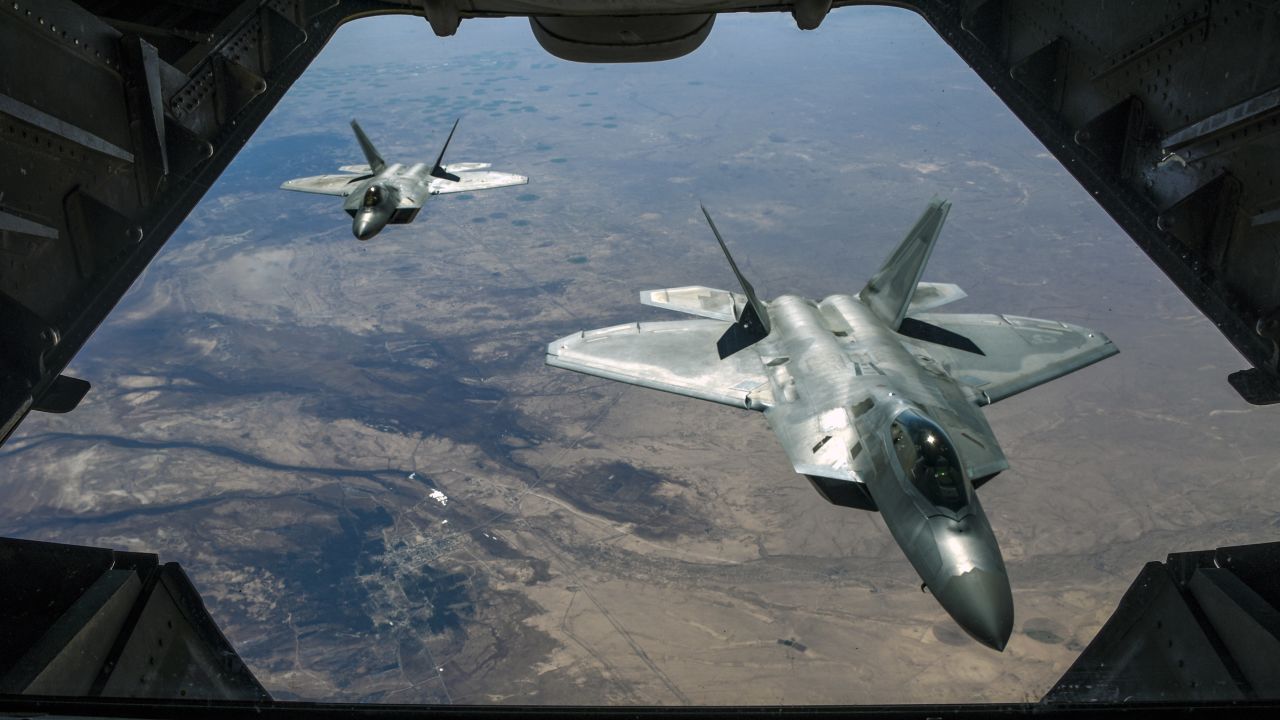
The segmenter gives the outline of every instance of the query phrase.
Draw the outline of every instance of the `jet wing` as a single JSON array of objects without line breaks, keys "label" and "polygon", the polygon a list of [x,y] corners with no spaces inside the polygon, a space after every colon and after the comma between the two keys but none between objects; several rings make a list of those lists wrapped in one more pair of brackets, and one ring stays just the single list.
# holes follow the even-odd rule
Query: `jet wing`
[{"label": "jet wing", "polygon": [[937,360],[954,379],[979,391],[978,404],[993,403],[1080,369],[1117,353],[1118,349],[1105,335],[1081,327],[1053,321],[1002,315],[952,314],[921,314],[914,316],[916,326],[906,322],[900,332],[911,335],[902,340]]},{"label": "jet wing", "polygon": [[711,320],[687,320],[669,322],[635,323],[576,333],[552,342],[547,349],[546,364],[604,378],[741,408],[764,409],[772,404],[773,398],[763,367],[755,353],[738,353],[722,360],[718,355],[716,344],[731,323]]},{"label": "jet wing", "polygon": [[281,189],[327,195],[338,196],[347,196],[354,190],[358,182],[369,178],[369,175],[347,174],[330,174],[289,180],[280,185]]},{"label": "jet wing", "polygon": [[501,172],[486,171],[456,173],[460,178],[457,182],[441,178],[432,178],[430,182],[430,194],[434,195],[476,191],[504,187],[527,184],[529,179],[525,176]]}]

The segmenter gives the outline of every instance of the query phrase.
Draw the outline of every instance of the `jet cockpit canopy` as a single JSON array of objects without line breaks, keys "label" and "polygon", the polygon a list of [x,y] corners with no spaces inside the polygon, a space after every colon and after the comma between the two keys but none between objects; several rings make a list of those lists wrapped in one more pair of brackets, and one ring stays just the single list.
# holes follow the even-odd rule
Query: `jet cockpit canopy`
[{"label": "jet cockpit canopy", "polygon": [[891,423],[891,436],[895,452],[903,469],[912,483],[931,504],[958,512],[967,505],[968,496],[959,458],[949,438],[937,423],[913,410],[905,410]]}]

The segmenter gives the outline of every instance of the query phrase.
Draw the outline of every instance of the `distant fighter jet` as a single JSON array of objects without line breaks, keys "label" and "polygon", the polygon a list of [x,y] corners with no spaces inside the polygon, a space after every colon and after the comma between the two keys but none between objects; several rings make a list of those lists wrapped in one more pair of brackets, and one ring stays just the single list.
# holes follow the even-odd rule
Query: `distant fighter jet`
[{"label": "distant fighter jet", "polygon": [[457,125],[457,120],[433,166],[422,163],[407,165],[386,163],[356,121],[352,119],[351,126],[368,161],[367,165],[341,166],[342,174],[325,175],[289,180],[281,185],[281,189],[345,197],[344,210],[353,217],[353,234],[360,240],[368,240],[389,224],[404,224],[412,222],[428,198],[433,195],[467,192],[525,184],[529,181],[525,176],[485,170],[491,166],[486,163],[456,163],[442,166],[443,157]]},{"label": "distant fighter jet", "polygon": [[957,285],[919,282],[951,204],[935,199],[893,254],[857,296],[837,293],[818,302],[790,294],[763,303],[739,270],[705,208],[704,214],[745,294],[694,286],[641,292],[641,302],[709,319],[629,324],[576,333],[549,344],[546,364],[605,378],[762,412],[799,474],[804,474],[823,497],[836,505],[880,511],[892,535],[933,595],[962,628],[983,644],[1002,651],[1011,633],[1014,613],[1009,581],[999,548],[975,490],[1009,465],[980,408],[1114,355],[1118,349],[1101,333],[1053,321],[1000,315],[935,314],[928,311],[966,296]]}]

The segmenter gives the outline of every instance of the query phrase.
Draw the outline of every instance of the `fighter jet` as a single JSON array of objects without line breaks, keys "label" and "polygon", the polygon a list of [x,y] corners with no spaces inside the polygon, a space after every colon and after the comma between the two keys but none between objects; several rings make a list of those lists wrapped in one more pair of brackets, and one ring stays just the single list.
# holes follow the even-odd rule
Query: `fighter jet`
[{"label": "fighter jet", "polygon": [[1061,322],[1003,315],[931,313],[966,294],[956,285],[920,281],[951,205],[935,198],[896,250],[857,295],[835,294],[816,302],[790,293],[764,303],[738,268],[706,208],[702,209],[743,293],[693,286],[641,292],[641,303],[698,316],[696,320],[632,323],[572,334],[549,344],[545,361],[551,366],[763,413],[793,465],[825,499],[837,505],[880,512],[890,532],[930,592],[957,623],[977,641],[1002,652],[1012,631],[1014,612],[1010,583],[998,544],[975,490],[1010,466],[980,408],[1072,372],[1118,353],[1105,335]]},{"label": "fighter jet", "polygon": [[524,176],[486,170],[491,166],[486,163],[466,163],[442,164],[446,150],[458,125],[456,121],[434,164],[429,166],[423,163],[408,165],[386,163],[354,118],[350,124],[369,164],[344,166],[338,168],[343,173],[294,179],[282,183],[281,189],[345,197],[344,210],[353,217],[353,234],[361,241],[370,239],[388,224],[406,224],[413,221],[428,198],[435,195],[475,191],[526,184],[529,179]]}]

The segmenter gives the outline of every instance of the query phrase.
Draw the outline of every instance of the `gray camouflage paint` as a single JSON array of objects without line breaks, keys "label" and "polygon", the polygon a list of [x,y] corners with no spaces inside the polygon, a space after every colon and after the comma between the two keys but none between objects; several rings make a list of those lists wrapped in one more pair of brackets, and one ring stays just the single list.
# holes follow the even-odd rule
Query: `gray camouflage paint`
[{"label": "gray camouflage paint", "polygon": [[351,126],[368,161],[367,165],[342,166],[340,174],[323,175],[289,180],[281,185],[281,189],[345,197],[344,210],[353,218],[352,233],[359,240],[368,240],[389,224],[405,224],[413,221],[428,198],[435,195],[475,191],[526,184],[529,179],[524,176],[487,170],[491,165],[484,163],[459,163],[442,165],[443,158],[453,134],[452,129],[435,164],[418,163],[414,164],[386,163],[354,119]]},{"label": "gray camouflage paint", "polygon": [[[961,627],[982,644],[1002,651],[1012,631],[1014,612],[1010,585],[998,544],[974,489],[1009,466],[980,407],[1079,369],[1118,352],[1102,334],[1059,322],[995,315],[954,315],[923,312],[965,296],[957,286],[919,281],[950,206],[936,199],[891,257],[858,296],[837,293],[818,302],[788,294],[764,304],[769,333],[754,344],[721,360],[715,346],[752,300],[746,296],[699,286],[642,292],[642,303],[702,316],[702,320],[631,324],[573,334],[549,344],[546,362],[552,366],[762,412],[794,466],[832,503],[880,512],[893,537],[932,594]],[[904,333],[922,323],[960,336],[966,343],[941,344]]]}]

